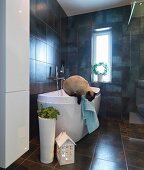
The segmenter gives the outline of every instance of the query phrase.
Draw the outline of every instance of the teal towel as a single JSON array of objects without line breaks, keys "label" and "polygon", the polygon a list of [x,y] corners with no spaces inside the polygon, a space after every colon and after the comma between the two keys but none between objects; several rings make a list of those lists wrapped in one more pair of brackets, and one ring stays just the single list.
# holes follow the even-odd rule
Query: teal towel
[{"label": "teal towel", "polygon": [[93,100],[92,102],[89,102],[85,97],[85,96],[82,96],[81,105],[83,117],[84,121],[85,120],[87,128],[89,133],[91,133],[99,127],[99,121],[97,117],[97,113],[96,113],[94,104]]}]

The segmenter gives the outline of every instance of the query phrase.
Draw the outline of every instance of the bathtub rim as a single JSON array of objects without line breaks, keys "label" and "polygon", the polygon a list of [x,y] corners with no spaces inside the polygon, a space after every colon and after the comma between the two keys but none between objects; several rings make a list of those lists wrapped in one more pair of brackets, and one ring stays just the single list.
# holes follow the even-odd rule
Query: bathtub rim
[{"label": "bathtub rim", "polygon": [[[75,96],[70,96],[65,93],[63,89],[59,89],[61,90],[57,90],[44,93],[38,94],[38,96],[42,96],[55,97],[73,97]],[[58,96],[50,96],[49,94],[55,93],[58,92],[56,93],[60,92],[62,91],[67,95],[61,96],[56,95]],[[101,92],[100,88],[92,86],[91,85],[92,90],[97,93]],[[96,91],[92,89],[99,89],[97,90],[99,91],[96,90]]]},{"label": "bathtub rim", "polygon": [[[53,91],[51,92],[40,94],[39,94],[37,99],[37,103],[49,104],[49,105],[53,104],[51,105],[59,105],[57,104],[62,105],[70,105],[77,104],[77,100],[76,97],[72,96],[64,95],[65,96],[60,96],[56,95],[58,96],[52,96],[52,95],[50,96],[45,94],[56,92],[58,91]],[[96,88],[99,89],[99,91],[98,95],[96,95],[94,100],[98,100],[96,99],[100,98],[101,95],[100,90],[100,88]],[[63,101],[61,101],[61,99],[66,99]],[[97,87],[93,87],[95,88]],[[59,91],[61,91],[60,89]]]}]

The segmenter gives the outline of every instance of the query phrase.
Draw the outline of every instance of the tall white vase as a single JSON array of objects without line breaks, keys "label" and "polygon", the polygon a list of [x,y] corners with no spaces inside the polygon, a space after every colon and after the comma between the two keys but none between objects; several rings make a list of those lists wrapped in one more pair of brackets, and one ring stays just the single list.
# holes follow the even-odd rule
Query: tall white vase
[{"label": "tall white vase", "polygon": [[99,74],[98,76],[97,74],[98,80],[98,82],[102,82],[103,80],[103,75]]},{"label": "tall white vase", "polygon": [[47,119],[39,117],[39,124],[40,140],[40,160],[42,163],[46,163],[47,164],[52,162],[54,157],[54,149],[55,135],[55,131],[56,119]]}]

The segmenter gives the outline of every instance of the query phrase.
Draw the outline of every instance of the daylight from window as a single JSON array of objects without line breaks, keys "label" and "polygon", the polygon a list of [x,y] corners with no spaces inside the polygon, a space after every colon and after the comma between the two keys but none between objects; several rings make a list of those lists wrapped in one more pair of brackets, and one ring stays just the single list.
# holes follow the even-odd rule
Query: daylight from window
[{"label": "daylight from window", "polygon": [[[98,31],[94,32],[93,37],[93,54],[92,65],[95,64],[101,63],[102,62],[106,64],[107,64],[108,68],[108,70],[107,75],[104,75],[103,77],[103,81],[106,82],[110,82],[111,80],[111,61],[112,49],[111,30],[106,30],[108,31]],[[93,75],[93,81],[97,81],[97,75]],[[103,69],[102,67],[101,69]]]}]

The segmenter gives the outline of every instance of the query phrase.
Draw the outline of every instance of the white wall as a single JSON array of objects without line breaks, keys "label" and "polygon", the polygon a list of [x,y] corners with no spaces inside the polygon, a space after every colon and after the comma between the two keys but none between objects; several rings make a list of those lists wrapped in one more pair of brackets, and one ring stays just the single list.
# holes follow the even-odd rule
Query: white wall
[{"label": "white wall", "polygon": [[14,1],[6,0],[0,0],[0,25],[1,23],[0,32],[0,132],[1,136],[0,137],[0,167],[7,168],[11,164],[29,149],[29,0],[12,0]]}]

